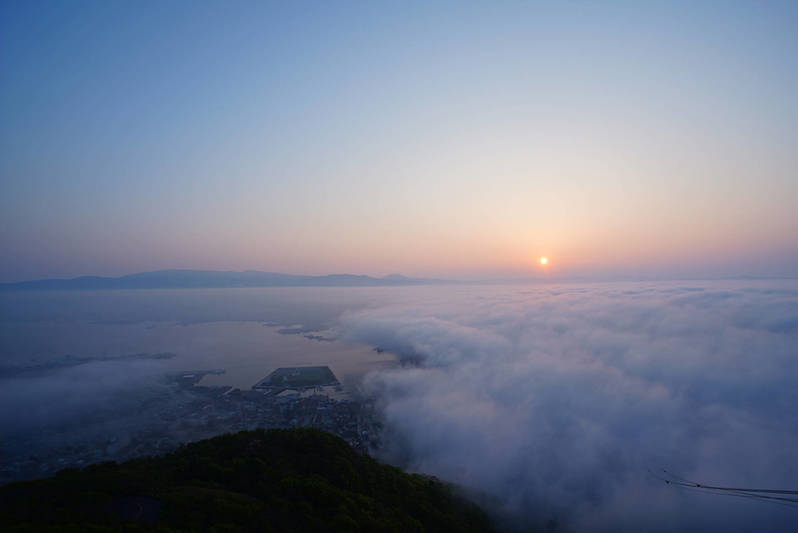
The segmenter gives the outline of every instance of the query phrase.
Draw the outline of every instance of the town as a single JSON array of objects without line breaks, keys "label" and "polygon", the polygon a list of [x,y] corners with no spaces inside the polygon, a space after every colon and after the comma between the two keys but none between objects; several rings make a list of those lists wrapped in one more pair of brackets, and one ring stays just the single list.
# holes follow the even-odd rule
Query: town
[{"label": "town", "polygon": [[90,464],[108,461],[122,461],[134,458],[168,453],[182,444],[207,438],[221,434],[255,429],[313,427],[338,435],[360,452],[367,453],[379,447],[380,425],[374,414],[373,400],[352,397],[351,393],[344,391],[331,370],[325,367],[279,368],[247,391],[226,386],[203,386],[198,384],[206,374],[224,374],[224,369],[182,372],[165,376],[163,386],[155,393],[145,394],[146,400],[141,401],[134,412],[115,413],[117,421],[105,421],[105,428],[118,428],[101,432],[72,427],[72,436],[57,433],[27,437],[25,442],[5,443],[4,457],[0,469],[0,484],[16,480],[48,476],[64,468],[81,468]]}]

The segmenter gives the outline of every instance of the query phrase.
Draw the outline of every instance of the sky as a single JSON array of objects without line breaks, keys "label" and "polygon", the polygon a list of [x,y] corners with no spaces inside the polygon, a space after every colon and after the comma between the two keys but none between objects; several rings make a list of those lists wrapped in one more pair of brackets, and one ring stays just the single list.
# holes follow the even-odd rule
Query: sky
[{"label": "sky", "polygon": [[30,2],[0,2],[0,282],[84,275],[115,275],[166,268],[249,269],[307,274],[341,273],[428,275],[461,279],[629,279],[798,275],[798,153],[794,148],[798,121],[798,6],[793,2],[116,2]]}]

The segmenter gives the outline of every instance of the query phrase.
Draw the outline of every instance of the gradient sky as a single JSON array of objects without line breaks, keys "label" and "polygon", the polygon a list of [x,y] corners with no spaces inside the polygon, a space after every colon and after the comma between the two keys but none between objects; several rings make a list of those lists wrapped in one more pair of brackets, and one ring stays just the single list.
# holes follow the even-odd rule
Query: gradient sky
[{"label": "gradient sky", "polygon": [[[30,2],[0,4],[0,281],[84,275],[114,275],[165,268],[248,269],[317,274],[336,272],[422,275],[473,278],[524,276],[587,277],[796,276],[798,269],[798,3],[794,2],[193,2]],[[552,260],[544,270],[536,262],[544,254]]]}]

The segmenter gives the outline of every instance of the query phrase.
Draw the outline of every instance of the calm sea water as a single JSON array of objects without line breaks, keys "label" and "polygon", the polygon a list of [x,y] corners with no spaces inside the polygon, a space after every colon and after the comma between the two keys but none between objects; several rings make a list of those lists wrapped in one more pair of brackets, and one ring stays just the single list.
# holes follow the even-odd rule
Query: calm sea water
[{"label": "calm sea water", "polygon": [[49,367],[51,372],[58,372],[58,363],[74,359],[96,359],[107,363],[136,354],[174,353],[176,357],[151,361],[151,373],[224,368],[225,374],[207,376],[202,384],[225,384],[246,389],[279,366],[328,365],[345,384],[351,388],[368,369],[391,364],[395,359],[388,354],[378,353],[366,344],[334,340],[336,319],[343,313],[368,306],[391,297],[383,290],[358,290],[330,288],[264,288],[258,289],[160,290],[9,293],[0,295],[0,367],[6,368],[6,377],[23,367]]}]

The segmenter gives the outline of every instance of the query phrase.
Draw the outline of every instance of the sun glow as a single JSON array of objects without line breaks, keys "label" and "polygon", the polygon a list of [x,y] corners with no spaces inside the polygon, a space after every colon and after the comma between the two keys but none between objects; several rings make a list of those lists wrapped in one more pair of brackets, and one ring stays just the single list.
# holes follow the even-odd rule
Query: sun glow
[{"label": "sun glow", "polygon": [[546,257],[541,257],[539,261],[541,265],[546,265],[548,262],[548,258]]}]

